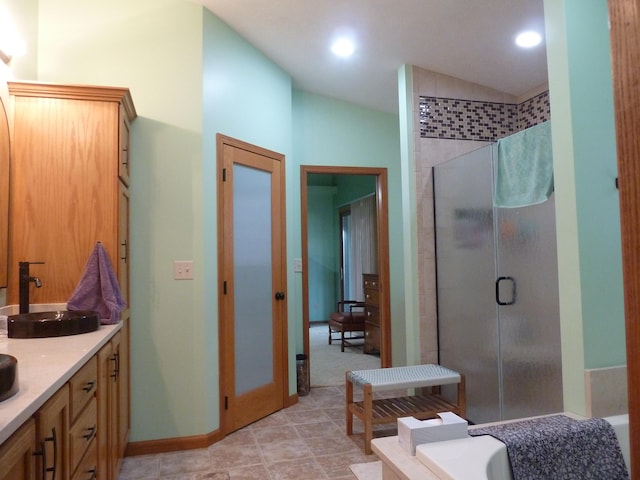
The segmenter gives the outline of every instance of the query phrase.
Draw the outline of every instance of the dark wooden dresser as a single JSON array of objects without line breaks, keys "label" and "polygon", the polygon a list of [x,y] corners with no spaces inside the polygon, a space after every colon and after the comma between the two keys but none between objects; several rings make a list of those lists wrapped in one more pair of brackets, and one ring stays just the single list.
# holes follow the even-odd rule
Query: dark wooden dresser
[{"label": "dark wooden dresser", "polygon": [[378,274],[363,274],[363,283],[365,310],[365,330],[364,353],[369,354],[380,354],[380,322],[379,299],[379,285]]}]

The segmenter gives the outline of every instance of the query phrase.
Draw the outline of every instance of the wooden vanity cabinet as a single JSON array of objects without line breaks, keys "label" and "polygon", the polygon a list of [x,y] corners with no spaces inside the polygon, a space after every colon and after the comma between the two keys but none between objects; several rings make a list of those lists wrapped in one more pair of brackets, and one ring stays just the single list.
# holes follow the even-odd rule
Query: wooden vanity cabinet
[{"label": "wooden vanity cabinet", "polygon": [[36,471],[34,459],[34,452],[36,452],[36,428],[34,419],[29,419],[5,442],[0,447],[0,480],[36,480]]},{"label": "wooden vanity cabinet", "polygon": [[53,478],[67,480],[117,480],[128,439],[130,421],[129,410],[129,399],[128,320],[123,320],[122,328],[92,357],[26,422],[7,440],[0,445],[0,480],[49,480]]}]

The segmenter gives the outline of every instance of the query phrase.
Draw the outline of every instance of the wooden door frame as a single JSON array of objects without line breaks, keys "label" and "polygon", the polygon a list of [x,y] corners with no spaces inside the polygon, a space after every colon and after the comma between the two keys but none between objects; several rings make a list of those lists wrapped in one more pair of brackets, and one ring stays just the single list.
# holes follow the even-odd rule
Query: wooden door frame
[{"label": "wooden door frame", "polygon": [[640,23],[639,0],[609,0],[608,5],[609,14],[617,154],[619,182],[620,217],[621,227],[626,337],[627,379],[631,472],[631,478],[640,478],[640,248],[640,155],[640,89],[640,53],[638,46],[640,39]]},{"label": "wooden door frame", "polygon": [[389,243],[388,208],[388,177],[387,168],[322,166],[302,165],[300,181],[301,201],[301,236],[302,264],[303,342],[304,352],[311,362],[309,339],[309,286],[308,267],[309,263],[308,254],[308,196],[307,183],[309,174],[363,175],[376,176],[376,205],[378,248],[378,271],[381,288],[380,295],[380,310],[383,315],[380,327],[380,359],[381,367],[390,367],[392,358],[391,345],[390,290]]},{"label": "wooden door frame", "polygon": [[231,374],[235,369],[228,367],[228,361],[225,354],[226,350],[222,344],[226,336],[228,326],[222,320],[225,314],[223,300],[225,279],[224,258],[225,253],[222,248],[224,235],[230,235],[223,228],[224,211],[223,192],[221,186],[225,176],[224,167],[224,145],[228,145],[270,158],[277,159],[282,162],[281,169],[280,194],[282,199],[280,216],[280,220],[284,228],[283,235],[279,246],[282,250],[281,254],[283,261],[281,266],[282,270],[280,274],[282,281],[281,289],[286,293],[282,309],[284,318],[282,328],[281,351],[273,354],[282,356],[282,388],[281,392],[283,408],[290,405],[289,390],[288,321],[287,292],[286,217],[286,182],[285,155],[218,133],[216,137],[217,145],[217,227],[218,253],[218,322],[219,376],[219,394],[220,430],[223,436],[229,433],[229,420],[225,407],[225,397],[230,389],[229,384]]},{"label": "wooden door frame", "polygon": [[345,212],[349,212],[350,216],[350,206],[340,207],[338,212],[339,216],[340,240],[341,240],[340,249],[340,296],[339,300],[345,300],[344,287],[344,273],[343,269],[344,261],[343,234],[342,236],[344,222]]}]

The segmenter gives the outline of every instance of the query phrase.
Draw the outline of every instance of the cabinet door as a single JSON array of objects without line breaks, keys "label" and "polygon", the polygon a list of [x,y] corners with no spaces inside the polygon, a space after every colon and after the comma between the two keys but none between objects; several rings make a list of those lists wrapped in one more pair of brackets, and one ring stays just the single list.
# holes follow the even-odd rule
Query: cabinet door
[{"label": "cabinet door", "polygon": [[112,353],[111,357],[112,363],[112,392],[110,408],[111,415],[110,426],[110,445],[112,450],[110,453],[110,467],[113,479],[117,477],[117,472],[119,471],[122,447],[121,444],[121,411],[120,404],[122,379],[121,375],[122,357],[122,333],[120,332],[111,339]]},{"label": "cabinet door", "polygon": [[37,447],[37,466],[36,479],[45,480],[64,478],[69,478],[70,474],[69,469],[69,392],[68,385],[64,385],[61,389],[43,405],[36,415]]},{"label": "cabinet door", "polygon": [[119,114],[119,158],[118,173],[120,178],[125,185],[129,185],[130,166],[129,161],[130,157],[129,152],[129,142],[130,134],[128,121],[124,106],[120,105]]},{"label": "cabinet door", "polygon": [[119,394],[119,455],[121,459],[124,455],[128,441],[130,428],[130,401],[129,397],[130,391],[130,377],[129,368],[130,364],[129,335],[130,323],[128,308],[123,314],[121,334],[121,339],[119,349],[119,376],[118,380]]},{"label": "cabinet door", "polygon": [[112,350],[111,343],[107,343],[98,353],[98,389],[97,393],[98,407],[98,449],[97,453],[98,473],[98,478],[103,479],[112,479],[110,471],[110,437],[109,433],[110,429],[110,410],[112,402],[112,385],[113,380],[111,376],[113,371]]},{"label": "cabinet door", "polygon": [[0,480],[36,480],[35,463],[33,457],[36,448],[35,446],[36,430],[34,421],[30,419],[4,443],[0,447]]},{"label": "cabinet door", "polygon": [[119,185],[119,208],[118,231],[119,246],[118,253],[118,258],[116,259],[118,279],[119,285],[124,299],[129,305],[129,267],[130,263],[129,258],[129,189],[121,183]]}]

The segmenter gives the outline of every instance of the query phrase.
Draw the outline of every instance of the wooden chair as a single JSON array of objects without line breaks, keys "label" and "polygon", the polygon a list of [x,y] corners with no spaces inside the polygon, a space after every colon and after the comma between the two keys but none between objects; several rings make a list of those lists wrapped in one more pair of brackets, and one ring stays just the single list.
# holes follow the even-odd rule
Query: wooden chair
[{"label": "wooden chair", "polygon": [[[351,300],[347,300],[337,302],[337,311],[331,314],[329,321],[329,337],[328,342],[331,346],[334,333],[340,333],[341,347],[341,352],[344,352],[345,345],[353,346],[350,342],[357,339],[364,339],[365,319],[364,303]],[[347,332],[351,335],[344,337]],[[353,335],[359,331],[360,335]]]}]

